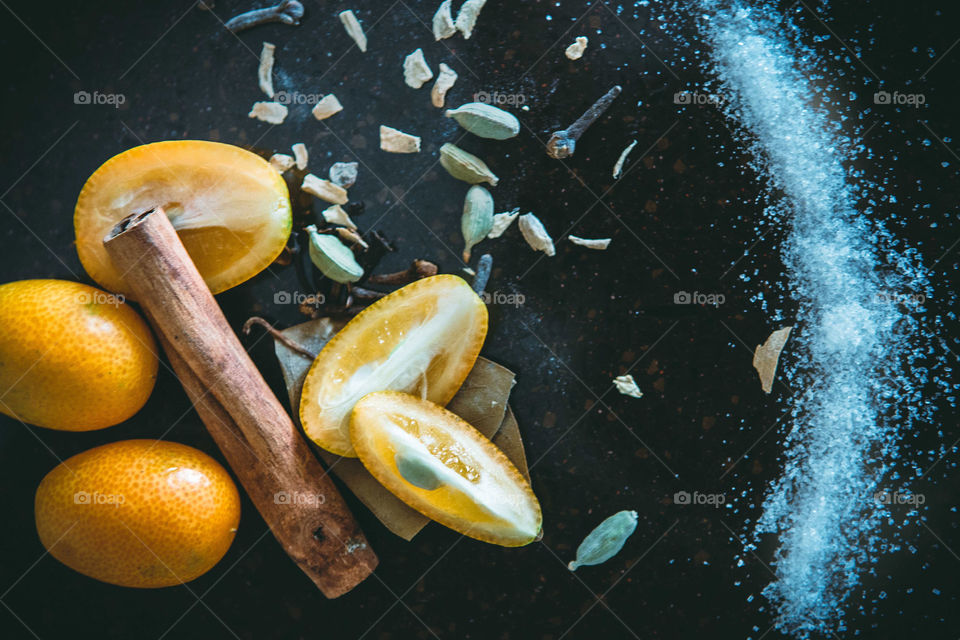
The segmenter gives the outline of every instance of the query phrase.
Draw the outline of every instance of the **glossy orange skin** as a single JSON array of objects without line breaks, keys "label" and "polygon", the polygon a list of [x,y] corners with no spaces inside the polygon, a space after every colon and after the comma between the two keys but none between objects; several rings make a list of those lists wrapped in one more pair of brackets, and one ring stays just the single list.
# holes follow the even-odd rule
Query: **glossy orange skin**
[{"label": "glossy orange skin", "polygon": [[59,280],[24,280],[0,285],[0,412],[28,423],[57,430],[82,431],[105,428],[126,420],[142,407],[152,392],[158,368],[157,347],[146,323],[122,298],[84,284]]},{"label": "glossy orange skin", "polygon": [[97,580],[126,587],[147,588],[165,587],[191,581],[211,569],[229,549],[239,523],[241,498],[227,471],[215,460],[199,450],[178,443],[149,440],[126,440],[97,447],[73,456],[52,470],[39,485],[35,499],[36,526],[41,541],[52,556],[74,570]]}]

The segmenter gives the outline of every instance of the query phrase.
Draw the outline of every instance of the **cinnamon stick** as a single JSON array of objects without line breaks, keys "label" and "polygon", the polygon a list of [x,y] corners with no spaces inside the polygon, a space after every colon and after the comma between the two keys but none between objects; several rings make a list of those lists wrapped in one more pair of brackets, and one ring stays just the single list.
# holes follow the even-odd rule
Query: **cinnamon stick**
[{"label": "cinnamon stick", "polygon": [[158,208],[129,216],[115,226],[104,240],[105,248],[149,318],[177,374],[219,448],[283,548],[329,599],[348,592],[372,572],[378,560],[335,486],[241,345],[162,209]]}]

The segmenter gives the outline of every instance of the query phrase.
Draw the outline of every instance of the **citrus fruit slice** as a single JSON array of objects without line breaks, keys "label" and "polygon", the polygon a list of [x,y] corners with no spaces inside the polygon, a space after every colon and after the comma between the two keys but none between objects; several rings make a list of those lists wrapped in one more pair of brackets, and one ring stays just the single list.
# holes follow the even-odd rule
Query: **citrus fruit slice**
[{"label": "citrus fruit slice", "polygon": [[476,429],[443,407],[408,394],[395,392],[378,392],[366,395],[356,404],[351,414],[350,429],[353,443],[362,463],[380,483],[408,505],[434,520],[465,535],[487,542],[507,546],[522,546],[535,540],[541,530],[542,518],[540,506],[529,484],[505,455]]},{"label": "citrus fruit slice", "polygon": [[387,390],[409,392],[444,406],[450,401],[475,363],[487,331],[487,310],[483,302],[463,279],[452,275],[438,275],[416,281],[384,297],[356,316],[325,346],[312,365],[305,378],[300,406],[300,418],[306,434],[320,446],[338,455],[356,457],[350,440],[349,415],[355,403],[368,393]]},{"label": "citrus fruit slice", "polygon": [[117,222],[132,213],[163,207],[199,271],[214,294],[224,291],[252,277],[264,269],[280,254],[289,236],[292,222],[289,194],[284,180],[264,159],[239,147],[215,142],[188,140],[159,142],[132,148],[109,159],[88,179],[81,192],[75,209],[74,222],[78,254],[84,267],[91,277],[107,289],[129,295],[127,287],[103,247],[103,238]]}]

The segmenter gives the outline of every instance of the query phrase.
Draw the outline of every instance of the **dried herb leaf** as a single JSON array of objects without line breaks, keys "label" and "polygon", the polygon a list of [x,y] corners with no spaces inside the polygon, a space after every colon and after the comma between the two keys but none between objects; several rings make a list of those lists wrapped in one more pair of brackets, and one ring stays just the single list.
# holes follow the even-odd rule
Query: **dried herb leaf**
[{"label": "dried herb leaf", "polygon": [[515,208],[509,212],[495,214],[493,218],[493,225],[487,237],[493,239],[500,237],[519,216],[520,212],[520,208]]},{"label": "dried herb leaf", "polygon": [[381,150],[394,153],[416,153],[420,151],[421,138],[384,125],[380,125],[380,146]]},{"label": "dried herb leaf", "polygon": [[496,186],[499,179],[480,158],[463,150],[451,143],[446,143],[440,147],[440,163],[452,177],[471,184],[477,184],[481,182],[486,182],[492,186]]},{"label": "dried herb leaf", "polygon": [[417,89],[421,88],[426,82],[433,78],[433,74],[424,57],[422,49],[418,48],[406,57],[403,64],[405,83],[412,88]]},{"label": "dried herb leaf", "polygon": [[574,235],[569,235],[568,238],[570,242],[577,245],[596,250],[606,250],[611,242],[611,238],[595,239],[582,238]]},{"label": "dried herb leaf", "polygon": [[493,228],[493,221],[494,201],[492,195],[483,187],[475,185],[469,189],[465,199],[461,221],[461,229],[465,244],[462,257],[465,262],[469,262],[473,246],[485,238]]},{"label": "dried herb leaf", "polygon": [[303,170],[306,169],[308,162],[308,152],[306,146],[302,143],[297,143],[291,146],[294,156],[296,165],[299,170]]},{"label": "dried herb leaf", "polygon": [[627,540],[635,531],[638,519],[638,512],[623,510],[609,517],[588,534],[578,547],[575,560],[569,563],[568,568],[574,572],[578,567],[596,565],[605,562],[617,554],[622,548]]},{"label": "dried herb leaf", "polygon": [[523,236],[526,241],[531,248],[538,251],[542,251],[548,256],[555,256],[555,248],[552,239],[539,219],[532,212],[519,217],[518,225]]},{"label": "dried herb leaf", "polygon": [[301,185],[302,190],[315,196],[332,204],[346,204],[348,201],[347,191],[342,188],[325,179],[322,179],[313,174],[307,174],[304,178]]},{"label": "dried herb leaf", "polygon": [[285,105],[275,102],[259,101],[261,102],[255,102],[250,112],[248,113],[248,117],[257,119],[272,124],[282,124],[288,114],[288,110]]},{"label": "dried herb leaf", "polygon": [[433,17],[432,26],[434,36],[437,41],[450,37],[455,34],[457,30],[453,19],[451,7],[452,0],[444,0]]},{"label": "dried herb leaf", "polygon": [[613,381],[616,388],[621,394],[637,398],[642,398],[643,396],[642,392],[639,388],[632,376],[628,374],[615,377]]},{"label": "dried herb leaf", "polygon": [[352,10],[346,10],[338,14],[340,20],[343,24],[348,35],[354,40],[361,52],[367,52],[367,38],[358,20]]},{"label": "dried herb leaf", "polygon": [[793,326],[788,326],[772,332],[763,345],[758,345],[755,350],[753,364],[760,378],[763,391],[767,394],[771,393],[780,355]]},{"label": "dried herb leaf", "polygon": [[275,45],[265,42],[263,42],[258,73],[258,80],[260,89],[270,98],[273,98],[275,94],[272,81],[272,75],[274,60]]},{"label": "dried herb leaf", "polygon": [[333,94],[327,94],[315,105],[311,111],[312,115],[319,121],[326,119],[335,114],[343,110],[343,107],[336,96]]},{"label": "dried herb leaf", "polygon": [[450,67],[444,63],[440,63],[440,70],[434,85],[431,91],[431,101],[434,106],[440,108],[444,106],[445,98],[446,94],[455,83],[458,77],[457,73]]},{"label": "dried herb leaf", "polygon": [[[508,410],[507,401],[514,379],[514,374],[506,368],[480,357],[458,393],[447,407],[487,436],[500,446],[516,466],[524,473],[527,467],[525,459],[514,457],[524,455],[515,420]],[[339,477],[389,530],[407,540],[412,539],[430,520],[406,505],[376,481],[357,458],[341,458],[323,450],[317,450],[320,456],[335,475]],[[291,327],[281,332],[287,338],[316,354],[344,326],[345,322],[322,318]],[[275,341],[275,349],[292,407],[298,407],[303,381],[312,361],[279,341]]]},{"label": "dried herb leaf", "polygon": [[568,46],[565,50],[565,56],[571,60],[577,60],[581,58],[587,47],[588,43],[588,37],[580,36],[575,38],[575,42]]},{"label": "dried herb leaf", "polygon": [[515,136],[519,133],[520,123],[514,115],[504,110],[482,102],[470,102],[462,105],[456,109],[446,111],[445,115],[455,120],[466,130],[480,137],[491,139],[504,140]]}]

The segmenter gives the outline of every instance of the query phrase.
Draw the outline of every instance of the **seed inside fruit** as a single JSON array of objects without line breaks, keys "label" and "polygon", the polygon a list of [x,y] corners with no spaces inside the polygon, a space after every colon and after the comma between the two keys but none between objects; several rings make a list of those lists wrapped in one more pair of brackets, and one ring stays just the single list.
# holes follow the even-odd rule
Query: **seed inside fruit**
[{"label": "seed inside fruit", "polygon": [[111,158],[88,179],[78,199],[74,219],[79,257],[90,276],[107,289],[130,295],[120,273],[116,270],[103,247],[103,238],[117,222],[130,214],[161,206],[167,213],[191,257],[213,293],[224,291],[252,277],[268,266],[281,252],[289,236],[292,222],[288,190],[283,179],[266,161],[255,154],[235,146],[207,141],[166,141],[136,147]]},{"label": "seed inside fruit", "polygon": [[425,515],[463,534],[485,541],[506,546],[521,546],[533,541],[539,533],[542,519],[539,504],[528,483],[504,454],[477,430],[454,414],[433,403],[404,393],[380,392],[366,395],[355,406],[351,415],[351,437],[360,460],[377,480],[404,502]]},{"label": "seed inside fruit", "polygon": [[473,366],[486,334],[487,314],[485,304],[462,279],[451,274],[426,278],[406,286],[376,302],[346,325],[322,350],[305,378],[300,408],[301,421],[308,436],[320,446],[339,455],[355,457],[349,431],[349,414],[355,403],[367,393],[388,390],[409,392],[442,405],[450,401]]}]

